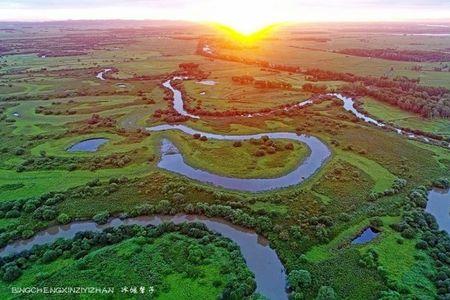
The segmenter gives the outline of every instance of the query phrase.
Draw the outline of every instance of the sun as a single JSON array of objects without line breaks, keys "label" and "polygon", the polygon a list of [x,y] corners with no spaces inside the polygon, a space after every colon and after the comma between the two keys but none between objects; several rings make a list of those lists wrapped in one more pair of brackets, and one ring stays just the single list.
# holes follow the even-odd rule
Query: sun
[{"label": "sun", "polygon": [[273,24],[269,24],[266,22],[259,20],[248,18],[242,20],[234,20],[224,21],[218,26],[222,26],[224,28],[228,27],[229,30],[244,36],[251,36],[259,33],[266,30],[267,28],[275,26]]},{"label": "sun", "polygon": [[271,35],[272,33],[279,24],[274,24],[268,25],[264,27],[256,26],[258,27],[252,27],[247,29],[247,27],[231,26],[216,23],[212,23],[212,25],[218,30],[222,32],[233,40],[247,44],[251,44],[257,41],[265,38]]},{"label": "sun", "polygon": [[[208,15],[205,15],[205,21],[220,24],[233,30],[243,36],[250,36],[263,31],[269,27],[273,27],[273,25],[288,21],[288,10],[286,5],[283,5],[274,0],[263,1],[251,0],[239,0],[215,1],[213,0],[209,2],[214,6],[214,10],[207,6],[204,11]],[[282,9],[273,9],[281,5],[285,7]]]}]

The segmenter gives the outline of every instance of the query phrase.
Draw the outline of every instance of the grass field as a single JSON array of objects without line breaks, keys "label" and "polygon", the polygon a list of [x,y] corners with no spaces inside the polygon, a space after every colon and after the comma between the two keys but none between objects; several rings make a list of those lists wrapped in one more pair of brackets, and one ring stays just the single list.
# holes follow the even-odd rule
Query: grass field
[{"label": "grass field", "polygon": [[[2,283],[0,287],[0,292],[4,298],[8,298],[12,287],[18,288],[31,286],[42,287],[73,286],[114,288],[114,294],[123,297],[128,297],[134,293],[131,289],[137,289],[135,297],[141,298],[172,299],[192,299],[192,297],[200,297],[204,299],[215,299],[220,295],[227,284],[234,279],[236,270],[232,270],[225,274],[223,270],[232,265],[239,268],[246,268],[242,259],[231,258],[231,252],[217,241],[208,245],[203,245],[200,241],[177,232],[165,234],[153,240],[149,240],[144,237],[135,237],[110,246],[90,249],[88,254],[81,259],[75,259],[71,257],[62,257],[49,263],[43,259],[32,264],[17,281],[9,285]],[[108,294],[99,297],[107,298]],[[71,296],[62,296],[67,299]]]},{"label": "grass field", "polygon": [[364,109],[370,114],[378,118],[392,123],[396,126],[420,130],[448,137],[450,132],[450,121],[445,119],[438,118],[432,119],[426,119],[400,109],[369,98],[362,99]]}]

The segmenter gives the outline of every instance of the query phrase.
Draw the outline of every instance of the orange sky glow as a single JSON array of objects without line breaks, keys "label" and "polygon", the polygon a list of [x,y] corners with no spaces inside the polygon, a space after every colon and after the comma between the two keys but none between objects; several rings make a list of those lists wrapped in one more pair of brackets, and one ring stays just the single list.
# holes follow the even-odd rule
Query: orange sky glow
[{"label": "orange sky glow", "polygon": [[227,25],[244,34],[250,34],[273,23],[286,22],[319,22],[342,21],[401,21],[427,19],[432,20],[450,20],[450,2],[446,0],[399,0],[395,1],[379,0],[330,0],[326,1],[300,0],[206,0],[133,0],[129,1],[109,0],[70,0],[57,2],[50,0],[13,0],[0,3],[0,20],[36,21],[78,19],[156,19],[185,20],[199,22],[213,22]]}]

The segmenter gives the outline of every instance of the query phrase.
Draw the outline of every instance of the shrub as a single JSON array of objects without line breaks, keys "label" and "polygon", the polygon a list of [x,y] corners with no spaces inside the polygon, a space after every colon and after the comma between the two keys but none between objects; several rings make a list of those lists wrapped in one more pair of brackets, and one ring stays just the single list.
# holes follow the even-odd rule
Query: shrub
[{"label": "shrub", "polygon": [[415,233],[413,229],[411,228],[407,228],[401,233],[402,237],[409,239],[413,239],[415,237]]},{"label": "shrub", "polygon": [[14,152],[15,155],[19,156],[24,154],[25,153],[25,149],[21,147],[17,147]]},{"label": "shrub", "polygon": [[22,237],[23,239],[27,239],[33,236],[34,234],[34,232],[32,230],[28,229],[26,231],[25,229],[22,233]]},{"label": "shrub", "polygon": [[76,170],[77,167],[76,164],[70,164],[67,168],[68,171],[72,171]]},{"label": "shrub", "polygon": [[333,288],[329,286],[321,286],[319,290],[317,295],[316,300],[333,300],[337,298],[335,292]]},{"label": "shrub", "polygon": [[242,142],[240,141],[235,141],[233,144],[234,147],[241,147],[242,146]]},{"label": "shrub", "polygon": [[379,218],[375,218],[370,220],[370,225],[373,227],[378,228],[382,226],[383,226],[383,221]]},{"label": "shrub", "polygon": [[276,148],[271,146],[267,148],[267,153],[272,154],[276,153]]},{"label": "shrub", "polygon": [[95,215],[93,218],[94,221],[99,224],[103,224],[107,223],[107,222],[109,218],[110,217],[109,212],[105,211],[103,212],[101,212]]},{"label": "shrub", "polygon": [[429,246],[428,245],[424,240],[419,240],[416,245],[416,248],[419,249],[425,249]]},{"label": "shrub", "polygon": [[310,273],[306,270],[305,270],[299,269],[301,270],[294,270],[289,273],[288,277],[288,281],[291,287],[295,290],[297,290],[308,287],[311,283],[311,277]]},{"label": "shrub", "polygon": [[44,263],[48,263],[53,261],[57,259],[59,255],[59,253],[55,250],[48,250],[43,254],[42,259],[42,260]]},{"label": "shrub", "polygon": [[174,193],[172,197],[172,200],[176,203],[180,203],[184,201],[185,200],[185,196],[181,193]]},{"label": "shrub", "polygon": [[438,179],[433,182],[433,185],[439,188],[445,189],[450,187],[450,181],[446,178],[440,178]]},{"label": "shrub", "polygon": [[22,273],[21,269],[14,265],[12,266],[7,267],[3,275],[3,280],[7,282],[11,282],[15,280],[20,277]]},{"label": "shrub", "polygon": [[20,213],[19,211],[14,209],[15,210],[11,210],[6,213],[5,217],[8,218],[15,218],[20,217]]},{"label": "shrub", "polygon": [[288,143],[283,147],[287,150],[293,150],[294,148],[294,147],[293,143],[289,143],[291,142]]},{"label": "shrub", "polygon": [[67,224],[71,221],[70,217],[66,214],[65,213],[61,213],[57,218],[58,223],[63,224]]},{"label": "shrub", "polygon": [[380,298],[379,296],[378,300],[398,300],[402,299],[400,294],[396,291],[388,290],[390,291],[382,291],[380,294]]},{"label": "shrub", "polygon": [[254,155],[258,157],[261,157],[265,155],[265,152],[262,150],[260,149],[256,151]]}]

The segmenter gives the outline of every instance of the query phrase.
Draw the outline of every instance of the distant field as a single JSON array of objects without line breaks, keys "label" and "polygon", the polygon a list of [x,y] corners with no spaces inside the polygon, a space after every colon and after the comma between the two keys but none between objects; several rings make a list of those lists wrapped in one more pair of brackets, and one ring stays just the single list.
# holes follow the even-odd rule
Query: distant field
[{"label": "distant field", "polygon": [[[258,58],[275,63],[295,65],[305,68],[317,68],[339,72],[350,72],[358,75],[383,76],[393,77],[398,76],[406,76],[413,79],[420,78],[422,85],[443,86],[450,88],[450,72],[434,72],[432,67],[440,67],[441,63],[421,63],[392,61],[382,59],[359,57],[336,53],[332,50],[340,50],[344,48],[384,48],[393,46],[408,49],[423,49],[432,45],[433,49],[445,48],[450,42],[450,37],[404,36],[393,36],[366,34],[343,34],[331,33],[318,37],[330,38],[329,42],[321,43],[310,41],[296,41],[292,35],[283,35],[280,40],[263,41],[258,43],[256,48],[237,50],[223,50],[223,52],[246,57]],[[412,66],[423,65],[423,71],[419,72],[411,70]]]},{"label": "distant field", "polygon": [[368,113],[379,119],[391,122],[397,126],[399,126],[413,129],[417,129],[433,133],[444,136],[450,136],[450,120],[442,119],[426,119],[405,111],[393,106],[366,97],[363,100],[363,108],[368,111]]}]

